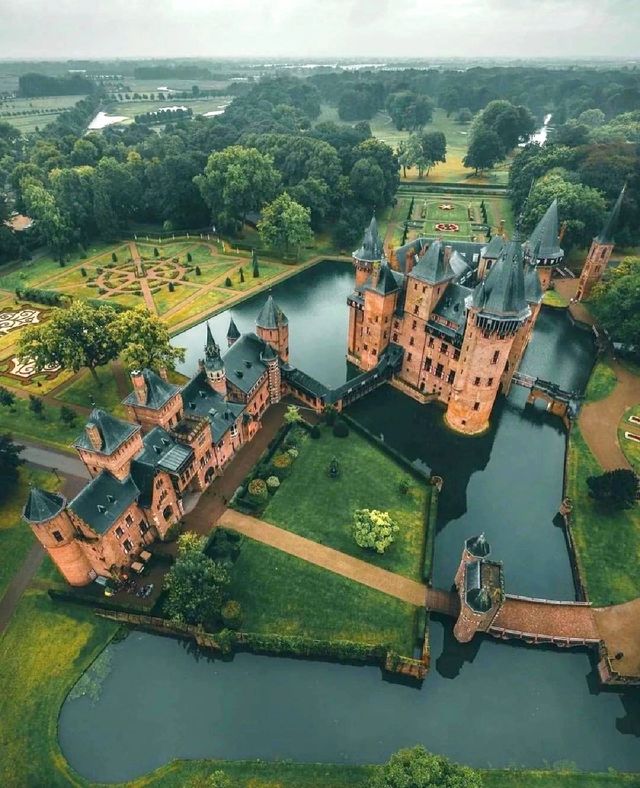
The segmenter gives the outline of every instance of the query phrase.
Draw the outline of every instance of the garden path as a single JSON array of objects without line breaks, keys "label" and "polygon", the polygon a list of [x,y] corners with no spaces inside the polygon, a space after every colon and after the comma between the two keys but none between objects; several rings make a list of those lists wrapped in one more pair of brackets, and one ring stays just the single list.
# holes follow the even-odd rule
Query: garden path
[{"label": "garden path", "polygon": [[[150,289],[147,281],[145,277],[140,277],[140,283],[141,289],[146,306],[153,315],[157,315],[157,309]],[[128,244],[132,260],[138,270],[142,261],[136,245],[135,241],[130,241]]]},{"label": "garden path", "polygon": [[427,587],[420,583],[376,566],[273,525],[228,508],[220,517],[220,524],[267,545],[278,549],[369,587],[383,592],[416,606],[425,606]]}]

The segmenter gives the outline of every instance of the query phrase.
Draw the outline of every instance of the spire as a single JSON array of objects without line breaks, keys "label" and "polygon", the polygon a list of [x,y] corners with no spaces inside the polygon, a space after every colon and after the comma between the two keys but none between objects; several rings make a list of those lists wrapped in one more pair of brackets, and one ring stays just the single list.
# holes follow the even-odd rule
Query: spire
[{"label": "spire", "polygon": [[517,231],[513,240],[507,243],[500,257],[490,271],[486,278],[479,283],[473,293],[472,305],[483,313],[493,317],[512,319],[520,319],[530,314],[525,296],[523,258],[523,252]]},{"label": "spire", "polygon": [[208,321],[207,320],[206,327],[206,334],[205,355],[207,358],[216,356],[220,354],[219,348],[214,338]]},{"label": "spire", "polygon": [[61,495],[41,489],[37,487],[32,487],[23,510],[23,516],[28,522],[40,523],[51,519],[57,515],[64,507],[66,503],[65,498]]},{"label": "spire", "polygon": [[386,259],[383,258],[379,271],[376,285],[368,288],[383,295],[386,295],[396,291],[399,289],[392,272]]},{"label": "spire", "polygon": [[378,262],[383,256],[383,246],[382,241],[379,236],[377,221],[374,213],[368,226],[365,230],[364,235],[363,242],[360,248],[352,253],[355,259],[367,262]]},{"label": "spire", "polygon": [[275,303],[271,294],[270,294],[259,314],[256,320],[256,327],[266,329],[275,329],[288,324],[288,320],[286,316],[282,311]]},{"label": "spire", "polygon": [[240,337],[240,333],[232,317],[231,316],[227,334],[227,340],[235,340]]},{"label": "spire", "polygon": [[614,244],[614,235],[617,227],[623,201],[626,190],[626,183],[622,189],[614,205],[613,206],[601,231],[595,240],[602,244]]},{"label": "spire", "polygon": [[542,259],[549,260],[560,259],[564,257],[564,250],[560,247],[559,236],[558,203],[555,198],[531,234],[528,243],[529,248],[533,250],[537,245],[538,251],[535,260]]}]

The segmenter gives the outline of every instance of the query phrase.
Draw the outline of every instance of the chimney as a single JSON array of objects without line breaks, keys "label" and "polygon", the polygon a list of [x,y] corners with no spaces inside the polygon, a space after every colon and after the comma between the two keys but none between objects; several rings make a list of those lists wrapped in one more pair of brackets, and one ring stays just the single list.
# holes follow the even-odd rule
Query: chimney
[{"label": "chimney", "polygon": [[451,245],[446,245],[444,248],[444,261],[446,265],[449,261],[451,257],[452,253],[453,250]]},{"label": "chimney", "polygon": [[141,370],[133,370],[131,373],[131,379],[133,384],[137,402],[140,405],[146,405],[147,401],[147,385]]},{"label": "chimney", "polygon": [[90,442],[94,449],[98,450],[102,448],[102,438],[99,430],[97,426],[94,422],[88,422],[85,427],[85,430]]}]

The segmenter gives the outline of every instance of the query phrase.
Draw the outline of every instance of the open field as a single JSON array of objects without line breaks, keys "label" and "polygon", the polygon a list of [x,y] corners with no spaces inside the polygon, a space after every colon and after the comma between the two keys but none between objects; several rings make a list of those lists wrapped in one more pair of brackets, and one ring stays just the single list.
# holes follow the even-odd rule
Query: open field
[{"label": "open field", "polygon": [[37,126],[40,130],[56,119],[61,112],[72,107],[85,96],[82,95],[37,97],[30,98],[0,99],[0,121],[6,121],[24,133],[35,131]]},{"label": "open field", "polygon": [[[345,438],[334,438],[330,428],[322,427],[320,440],[308,439],[301,443],[299,456],[293,464],[291,473],[267,506],[261,519],[385,569],[417,580],[421,578],[426,533],[425,517],[430,491],[428,486],[408,476],[402,467],[364,437],[353,431]],[[388,512],[400,528],[395,541],[384,555],[358,547],[353,538],[351,528],[354,511],[361,508],[377,509]],[[333,457],[337,458],[340,470],[338,478],[328,477],[328,467]],[[411,484],[409,492],[404,496],[399,489],[400,481],[408,478]]]},{"label": "open field", "polygon": [[[104,409],[113,414],[122,418],[126,418],[126,408],[122,405],[120,396],[117,389],[116,380],[110,367],[96,369],[100,385],[96,386],[95,381],[88,370],[81,372],[71,384],[56,392],[56,399],[64,403],[82,406],[86,408],[97,407]],[[79,417],[77,431],[81,431],[82,421]]]},{"label": "open field", "polygon": [[191,108],[194,115],[200,115],[221,110],[230,102],[232,97],[228,96],[220,96],[183,99],[169,96],[164,99],[148,99],[116,101],[111,102],[105,107],[108,114],[123,116],[129,119],[121,122],[125,124],[133,122],[136,115],[156,111],[161,108],[177,106]]}]

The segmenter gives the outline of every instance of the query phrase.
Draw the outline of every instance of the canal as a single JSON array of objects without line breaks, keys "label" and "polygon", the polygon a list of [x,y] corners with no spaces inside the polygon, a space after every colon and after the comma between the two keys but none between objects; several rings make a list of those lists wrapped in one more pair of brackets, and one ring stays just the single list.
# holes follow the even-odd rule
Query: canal
[{"label": "canal", "polygon": [[[137,632],[108,649],[112,665],[96,703],[85,697],[64,702],[58,730],[63,752],[77,772],[94,781],[129,780],[174,758],[281,759],[353,763],[381,761],[397,748],[418,743],[473,766],[539,766],[564,761],[584,770],[640,770],[640,693],[600,690],[589,655],[499,642],[481,637],[464,646],[453,639],[451,622],[435,620],[431,625],[432,670],[420,690],[385,680],[378,669],[240,654],[231,661],[214,660],[184,643]],[[352,407],[351,414],[411,459],[425,463],[445,479],[439,516],[434,584],[449,587],[466,537],[485,530],[495,558],[503,562],[508,593],[573,599],[571,571],[562,531],[553,522],[561,496],[565,436],[559,422],[538,407],[525,407],[526,393],[517,389],[496,408],[488,434],[465,439],[444,428],[439,406],[420,406],[387,386]],[[353,282],[349,265],[326,263],[274,288],[273,295],[290,320],[291,362],[331,386],[345,381],[346,296]],[[523,370],[573,389],[585,385],[594,356],[590,335],[572,326],[564,312],[544,309],[523,363]],[[205,341],[202,325],[173,339],[188,350],[183,372],[192,373]],[[250,331],[264,294],[233,309],[239,331]],[[210,321],[215,337],[223,343],[230,315],[221,314]]]}]

